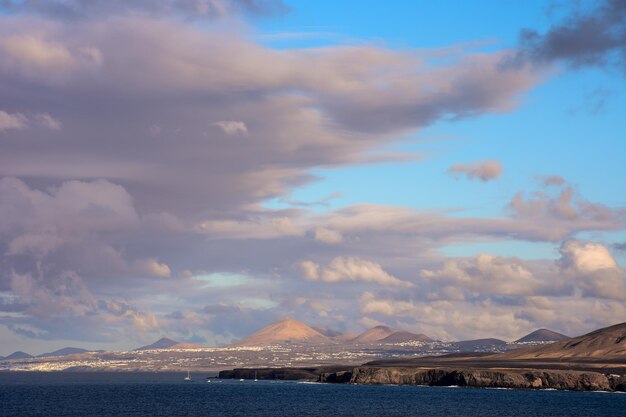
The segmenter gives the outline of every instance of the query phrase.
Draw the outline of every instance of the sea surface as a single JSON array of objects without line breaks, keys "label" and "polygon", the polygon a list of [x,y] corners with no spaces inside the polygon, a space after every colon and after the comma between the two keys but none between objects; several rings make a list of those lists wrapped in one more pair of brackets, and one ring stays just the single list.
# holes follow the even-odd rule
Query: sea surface
[{"label": "sea surface", "polygon": [[131,416],[135,417],[182,416],[393,416],[427,415],[431,417],[448,416],[551,416],[626,416],[626,395],[617,393],[516,390],[443,387],[347,385],[270,381],[213,380],[207,384],[205,374],[192,374],[192,382],[184,382],[184,373],[56,373],[0,372],[0,416],[49,416],[53,417],[74,416]]}]

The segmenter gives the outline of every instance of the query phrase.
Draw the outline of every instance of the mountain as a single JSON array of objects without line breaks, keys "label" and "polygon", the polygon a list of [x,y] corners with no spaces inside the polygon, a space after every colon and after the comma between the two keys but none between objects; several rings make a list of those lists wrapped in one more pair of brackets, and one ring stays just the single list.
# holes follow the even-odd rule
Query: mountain
[{"label": "mountain", "polygon": [[496,347],[503,346],[507,345],[507,342],[503,340],[492,338],[487,338],[483,339],[469,340],[453,342],[453,345],[457,348],[462,352],[470,352],[479,351]]},{"label": "mountain", "polygon": [[196,344],[190,343],[180,342],[167,338],[162,338],[152,344],[135,349],[136,350],[147,350],[170,349],[199,349],[203,346]]},{"label": "mountain", "polygon": [[176,343],[176,344],[169,347],[168,349],[201,349],[202,347],[201,345],[192,343],[186,343],[182,342],[184,343]]},{"label": "mountain", "polygon": [[546,329],[538,329],[527,335],[515,341],[514,343],[521,343],[544,342],[551,342],[564,340],[569,339],[569,337],[559,333]]},{"label": "mountain", "polygon": [[179,344],[179,342],[166,338],[162,338],[152,344],[140,347],[134,350],[149,350],[164,349],[168,349],[175,345]]},{"label": "mountain", "polygon": [[400,331],[386,326],[379,325],[381,326],[376,326],[362,333],[350,341],[353,343],[371,343],[380,341],[390,336],[395,333]]},{"label": "mountain", "polygon": [[359,335],[352,333],[345,333],[334,337],[333,339],[337,341],[342,343],[346,343],[351,341]]},{"label": "mountain", "polygon": [[396,331],[390,335],[380,340],[380,342],[385,343],[397,343],[420,342],[434,342],[434,340],[427,336],[423,334],[417,334],[405,331]]},{"label": "mountain", "polygon": [[79,348],[70,347],[66,347],[52,352],[40,354],[41,355],[37,355],[37,357],[60,357],[69,355],[74,354],[93,352],[85,349]]},{"label": "mountain", "polygon": [[6,360],[21,359],[25,359],[34,358],[34,356],[29,354],[22,351],[17,351],[4,358]]},{"label": "mountain", "polygon": [[568,359],[587,360],[591,359],[606,360],[617,360],[626,362],[626,322],[597,330],[581,336],[541,346],[523,348],[514,350],[497,355],[498,359],[522,359],[526,360],[533,359]]},{"label": "mountain", "polygon": [[232,345],[233,346],[264,346],[282,344],[288,343],[293,344],[319,344],[332,343],[332,340],[318,331],[299,321],[289,318],[284,319],[273,323]]},{"label": "mountain", "polygon": [[316,330],[316,331],[325,336],[331,338],[335,338],[343,336],[343,334],[342,333],[335,330],[322,328],[318,327],[312,327],[312,329]]}]

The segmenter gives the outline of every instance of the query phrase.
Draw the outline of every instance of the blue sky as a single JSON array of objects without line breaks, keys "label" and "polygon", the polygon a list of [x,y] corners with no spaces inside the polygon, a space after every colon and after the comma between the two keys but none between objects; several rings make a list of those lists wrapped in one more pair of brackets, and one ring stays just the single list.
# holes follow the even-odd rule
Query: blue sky
[{"label": "blue sky", "polygon": [[[626,152],[626,86],[620,69],[583,68],[571,70],[561,67],[546,76],[545,80],[518,100],[518,106],[508,112],[455,121],[444,120],[408,135],[390,149],[421,154],[418,162],[386,163],[345,168],[313,170],[322,180],[292,191],[292,199],[298,201],[319,201],[335,192],[342,195],[316,208],[322,210],[350,204],[367,203],[399,205],[421,210],[458,209],[454,216],[501,216],[506,205],[517,191],[531,192],[537,189],[540,176],[559,175],[571,182],[581,194],[592,200],[612,206],[626,206],[626,194],[620,191],[626,180],[623,163]],[[483,50],[515,48],[521,28],[544,30],[567,9],[567,5],[542,1],[510,2],[505,9],[499,1],[463,2],[435,2],[397,1],[389,3],[365,1],[357,7],[349,2],[303,2],[290,2],[293,11],[280,18],[262,22],[255,28],[261,41],[274,48],[306,48],[347,43],[374,43],[400,49],[442,48],[466,44],[484,44]],[[497,159],[505,165],[505,171],[497,183],[482,184],[456,180],[444,173],[454,162]],[[519,244],[500,251],[503,256],[536,256],[540,253],[535,244]],[[289,207],[288,200],[268,201],[268,207]],[[626,235],[620,233],[607,236],[610,241],[625,241]],[[480,252],[484,247],[478,246],[474,249],[466,248],[466,256]],[[582,11],[593,6],[593,2],[581,2]],[[274,33],[278,39],[263,37]],[[541,245],[544,252],[548,245]]]},{"label": "blue sky", "polygon": [[287,315],[316,326],[354,333],[382,323],[442,339],[497,337],[511,341],[541,326],[573,336],[626,318],[626,170],[626,99],[624,42],[626,7],[619,1],[358,1],[222,0],[204,1],[156,0],[99,2],[59,0],[52,2],[10,1],[0,5],[0,334],[3,350],[50,351],[70,344],[106,349],[130,348],[163,337],[212,345],[226,344]]}]

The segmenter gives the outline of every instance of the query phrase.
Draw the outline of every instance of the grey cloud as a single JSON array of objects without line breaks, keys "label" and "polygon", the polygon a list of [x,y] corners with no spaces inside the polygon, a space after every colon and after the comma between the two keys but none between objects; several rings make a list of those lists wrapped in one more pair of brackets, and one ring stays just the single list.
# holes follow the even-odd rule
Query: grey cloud
[{"label": "grey cloud", "polygon": [[[363,293],[360,299],[361,311],[367,318],[401,328],[404,323],[406,328],[420,331],[443,340],[459,340],[483,337],[496,337],[506,340],[514,340],[540,326],[550,327],[567,334],[581,334],[615,322],[615,317],[625,317],[626,307],[623,302],[606,300],[599,302],[595,299],[587,299],[574,296],[558,297],[549,297],[539,296],[522,299],[522,304],[513,306],[503,304],[499,305],[489,301],[436,301],[400,300],[396,297],[383,297],[370,293]],[[581,316],[580,311],[587,313]]]},{"label": "grey cloud", "polygon": [[534,192],[529,198],[525,198],[524,194],[520,192],[516,194],[509,204],[508,209],[514,217],[547,221],[551,219],[558,222],[576,222],[580,225],[586,224],[589,226],[595,222],[598,226],[602,223],[606,225],[612,224],[616,226],[623,223],[626,218],[626,212],[622,209],[613,209],[601,204],[589,202],[576,193],[573,187],[568,186],[561,189],[558,195],[554,196],[540,192]]},{"label": "grey cloud", "polygon": [[[38,132],[5,130],[0,165],[0,174],[37,179],[114,178],[136,197],[138,207],[159,207],[176,215],[195,215],[207,209],[207,195],[211,198],[210,210],[219,211],[287,194],[291,187],[315,180],[307,171],[311,168],[377,160],[375,150],[398,139],[398,134],[425,126],[441,118],[476,116],[486,112],[507,111],[515,105],[515,97],[536,83],[540,75],[527,68],[503,71],[498,68],[499,54],[453,57],[447,67],[426,67],[412,54],[371,47],[341,47],[312,50],[272,51],[235,36],[192,28],[173,22],[123,18],[70,26],[28,19],[7,19],[1,30],[17,43],[24,42],[45,53],[46,60],[35,60],[35,55],[5,50],[11,64],[2,68],[2,84],[22,86],[0,97],[0,107],[11,113],[46,113],[55,108],[55,117],[63,121],[62,131]],[[210,124],[216,121],[244,121],[248,134],[225,141],[220,130]],[[33,26],[41,27],[34,35]],[[202,177],[202,181],[187,180]]]},{"label": "grey cloud", "polygon": [[11,129],[15,129],[19,130],[25,128],[27,124],[26,118],[22,113],[11,114],[4,111],[0,111],[0,132]]},{"label": "grey cloud", "polygon": [[478,179],[485,182],[498,179],[502,173],[503,167],[499,161],[493,160],[487,160],[473,163],[460,163],[452,165],[448,170],[448,173],[458,178],[461,175],[465,175],[469,180]]},{"label": "grey cloud", "polygon": [[479,254],[478,256],[468,259],[447,259],[439,270],[421,270],[420,276],[441,288],[442,296],[447,296],[446,292],[455,289],[469,294],[474,297],[499,295],[506,296],[535,295],[541,293],[548,284],[543,282],[535,277],[532,271],[519,260],[512,258],[503,258],[488,254]]},{"label": "grey cloud", "polygon": [[[372,276],[414,281],[420,269],[437,270],[441,245],[478,240],[516,239],[557,242],[579,231],[622,230],[625,222],[618,210],[591,203],[574,195],[519,197],[505,218],[464,218],[387,206],[357,205],[321,213],[303,208],[276,211],[261,206],[266,198],[286,198],[294,188],[318,179],[310,169],[376,162],[399,155],[378,151],[404,134],[443,119],[454,119],[513,109],[517,97],[537,83],[542,74],[530,66],[506,69],[497,66],[505,53],[449,56],[445,65],[430,66],[413,51],[399,52],[372,46],[275,51],[233,34],[133,15],[62,24],[57,21],[3,16],[0,28],[0,108],[8,115],[24,115],[33,125],[1,130],[0,136],[0,204],[0,290],[11,295],[0,307],[25,313],[23,318],[2,319],[16,331],[42,338],[67,337],[112,341],[170,333],[188,339],[221,343],[254,330],[286,313],[323,325],[349,328],[360,318],[352,300],[365,288],[375,290],[380,297],[426,304],[426,296],[412,287],[382,287],[374,282],[332,282],[303,280],[298,265],[304,258],[328,268],[334,258],[371,260]],[[249,134],[227,137],[215,121],[243,122]],[[208,300],[219,300],[223,305],[205,307]],[[432,316],[431,329],[437,322],[436,313],[423,307]],[[220,285],[210,281],[222,273]],[[247,280],[239,286],[233,276]]]},{"label": "grey cloud", "polygon": [[254,16],[268,16],[279,15],[289,12],[289,7],[281,0],[135,0],[131,1],[119,0],[59,0],[55,1],[37,0],[1,0],[0,5],[0,10],[4,9],[7,13],[29,13],[66,20],[101,19],[110,16],[120,15],[171,16],[193,19],[216,19],[239,14]]},{"label": "grey cloud", "polygon": [[528,61],[541,62],[563,61],[574,67],[618,65],[622,71],[626,70],[625,64],[626,52],[626,3],[622,0],[601,0],[591,11],[580,11],[576,9],[560,23],[552,26],[543,34],[531,29],[525,29],[520,34],[520,44],[517,55],[513,61],[519,63]]},{"label": "grey cloud", "polygon": [[541,181],[542,182],[544,186],[555,186],[559,187],[565,184],[566,184],[566,180],[562,177],[557,175],[550,175],[548,176],[540,177]]},{"label": "grey cloud", "polygon": [[34,127],[38,126],[52,130],[59,130],[62,126],[61,122],[47,113],[39,113],[29,117],[21,113],[16,113],[12,114],[0,110],[0,132],[7,130],[22,130],[30,127]]},{"label": "grey cloud", "polygon": [[625,252],[626,252],[626,243],[614,243],[612,246],[616,251]]}]

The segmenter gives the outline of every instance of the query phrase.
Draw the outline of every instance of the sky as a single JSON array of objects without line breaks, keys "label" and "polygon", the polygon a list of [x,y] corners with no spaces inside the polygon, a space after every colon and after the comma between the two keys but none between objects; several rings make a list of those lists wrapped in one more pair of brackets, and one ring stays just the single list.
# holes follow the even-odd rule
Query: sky
[{"label": "sky", "polygon": [[136,347],[164,337],[211,346],[225,345],[287,315],[314,326],[355,333],[381,323],[445,340],[497,337],[510,341],[541,327],[573,336],[626,320],[626,0],[576,1],[458,1],[135,0],[2,0],[0,6],[0,356],[19,349],[35,354],[67,346],[117,350]]}]

